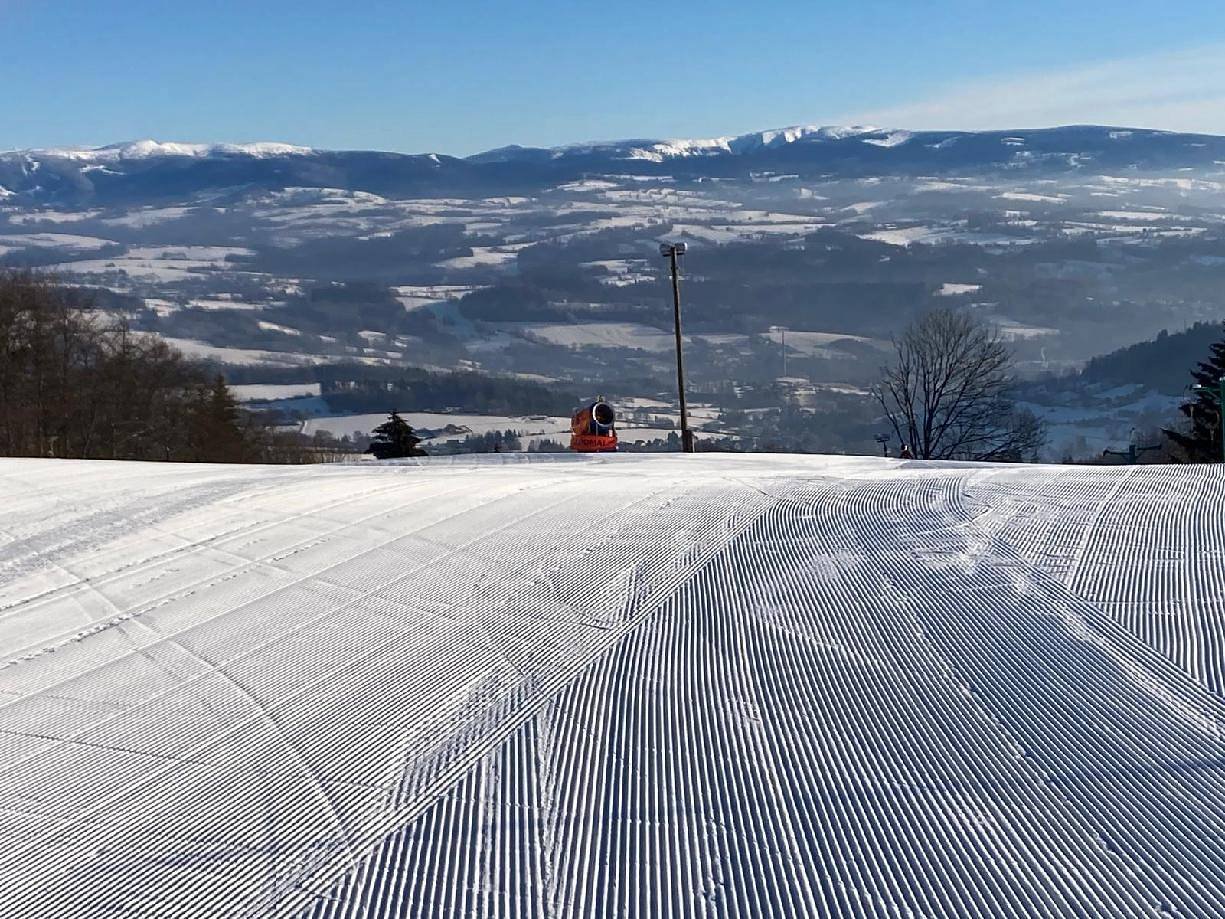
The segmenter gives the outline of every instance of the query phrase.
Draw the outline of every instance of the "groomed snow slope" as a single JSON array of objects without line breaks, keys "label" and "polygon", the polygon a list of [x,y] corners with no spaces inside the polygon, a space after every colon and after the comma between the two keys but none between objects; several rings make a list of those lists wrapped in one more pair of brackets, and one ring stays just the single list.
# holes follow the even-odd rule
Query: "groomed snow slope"
[{"label": "groomed snow slope", "polygon": [[487,459],[402,466],[275,468],[0,460],[0,916],[309,916],[1217,916],[1225,899],[1225,758],[1222,649],[1225,608],[1225,477],[1219,467],[983,467],[824,457],[640,456]]}]

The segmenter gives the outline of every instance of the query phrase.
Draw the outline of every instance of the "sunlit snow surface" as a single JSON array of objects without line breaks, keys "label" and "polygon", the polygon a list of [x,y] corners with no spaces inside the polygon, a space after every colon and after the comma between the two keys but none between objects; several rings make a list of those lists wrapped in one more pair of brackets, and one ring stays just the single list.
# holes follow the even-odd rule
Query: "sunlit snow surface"
[{"label": "sunlit snow surface", "polygon": [[984,467],[825,457],[645,456],[505,458],[419,464],[272,468],[2,460],[0,471],[0,916],[266,916],[1217,916],[1225,897],[1225,753],[1221,622],[1225,616],[1225,480],[1219,467]]}]

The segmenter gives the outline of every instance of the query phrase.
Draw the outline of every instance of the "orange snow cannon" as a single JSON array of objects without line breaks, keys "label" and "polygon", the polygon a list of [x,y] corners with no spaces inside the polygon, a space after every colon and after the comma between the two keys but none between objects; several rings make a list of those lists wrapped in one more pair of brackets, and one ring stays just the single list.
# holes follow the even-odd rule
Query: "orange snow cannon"
[{"label": "orange snow cannon", "polygon": [[608,403],[600,399],[572,414],[570,450],[577,452],[616,452],[618,442],[614,426],[616,413]]}]

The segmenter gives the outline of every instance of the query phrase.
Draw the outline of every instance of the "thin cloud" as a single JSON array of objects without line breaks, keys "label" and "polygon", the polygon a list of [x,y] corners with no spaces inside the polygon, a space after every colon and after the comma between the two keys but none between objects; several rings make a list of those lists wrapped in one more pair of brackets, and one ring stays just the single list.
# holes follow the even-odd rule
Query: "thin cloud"
[{"label": "thin cloud", "polygon": [[986,130],[1073,124],[1101,124],[1206,133],[1225,134],[1225,43],[1216,45],[1096,63],[1057,71],[992,79],[948,88],[928,98],[889,108],[855,114],[848,121],[912,128]]}]

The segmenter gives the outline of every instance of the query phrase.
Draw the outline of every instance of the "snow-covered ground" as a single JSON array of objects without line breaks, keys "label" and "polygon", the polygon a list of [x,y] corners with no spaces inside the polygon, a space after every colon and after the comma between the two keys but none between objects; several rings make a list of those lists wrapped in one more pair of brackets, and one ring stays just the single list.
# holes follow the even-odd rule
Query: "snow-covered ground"
[{"label": "snow-covered ground", "polygon": [[184,354],[192,357],[238,365],[266,364],[272,366],[301,366],[327,362],[328,358],[322,355],[317,355],[295,351],[271,351],[258,349],[233,348],[216,346],[197,340],[163,336],[163,340]]},{"label": "snow-covered ground", "polygon": [[598,322],[538,323],[515,323],[515,328],[520,332],[553,344],[569,347],[588,347],[627,348],[659,353],[674,347],[673,334],[657,328],[630,322]]},{"label": "snow-covered ground", "polygon": [[0,460],[0,915],[9,916],[996,916],[1217,916],[1225,895],[1225,661],[1224,471],[1219,467],[1012,467],[793,456],[478,457],[355,466],[264,467]]},{"label": "snow-covered ground", "polygon": [[829,352],[829,346],[842,342],[855,342],[873,345],[883,350],[888,344],[882,341],[852,334],[797,330],[789,329],[783,330],[775,328],[766,332],[764,337],[777,344],[785,342],[788,350],[807,356],[814,356]]},{"label": "snow-covered ground", "polygon": [[982,289],[980,284],[972,284],[949,282],[945,282],[941,286],[935,293],[940,296],[958,296],[966,294],[975,293]]},{"label": "snow-covered ground", "polygon": [[249,384],[233,385],[229,387],[237,400],[243,402],[291,399],[303,397],[318,397],[321,393],[321,384],[314,382],[306,382],[291,384]]},{"label": "snow-covered ground", "polygon": [[[409,412],[405,412],[400,415],[415,429],[422,431],[441,431],[437,437],[426,439],[425,444],[463,438],[468,434],[482,435],[493,432],[515,431],[523,435],[548,435],[553,439],[568,442],[570,431],[570,418],[555,416],[518,416]],[[371,414],[327,415],[303,421],[302,433],[308,435],[323,431],[338,437],[355,434],[369,434],[374,428],[388,420],[388,414],[384,412]],[[445,432],[447,427],[453,427],[457,431]]]}]

